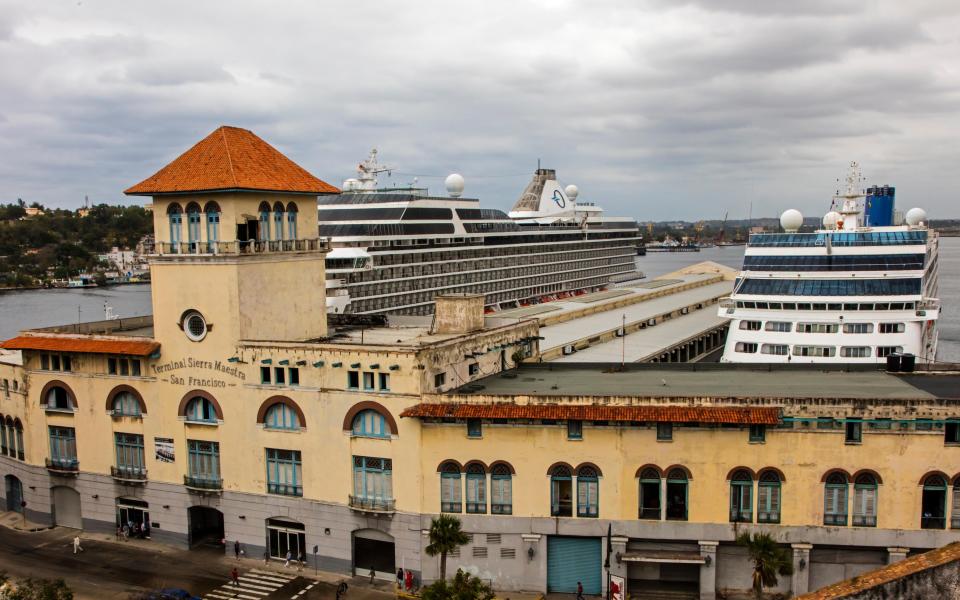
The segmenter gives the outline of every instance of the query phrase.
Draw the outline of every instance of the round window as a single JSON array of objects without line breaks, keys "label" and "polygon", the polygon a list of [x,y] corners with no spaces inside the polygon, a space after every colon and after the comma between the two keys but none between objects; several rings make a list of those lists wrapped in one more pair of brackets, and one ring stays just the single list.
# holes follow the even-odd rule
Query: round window
[{"label": "round window", "polygon": [[183,329],[188,338],[194,341],[200,341],[205,337],[208,328],[204,318],[199,312],[194,311],[190,311],[183,317]]}]

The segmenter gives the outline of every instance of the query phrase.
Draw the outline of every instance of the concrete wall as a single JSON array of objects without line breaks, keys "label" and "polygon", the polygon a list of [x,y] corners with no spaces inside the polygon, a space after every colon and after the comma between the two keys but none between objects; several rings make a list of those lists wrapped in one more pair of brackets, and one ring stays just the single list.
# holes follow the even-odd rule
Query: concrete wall
[{"label": "concrete wall", "polygon": [[904,577],[883,585],[861,592],[845,596],[844,600],[909,600],[950,599],[960,597],[960,562],[956,561]]}]

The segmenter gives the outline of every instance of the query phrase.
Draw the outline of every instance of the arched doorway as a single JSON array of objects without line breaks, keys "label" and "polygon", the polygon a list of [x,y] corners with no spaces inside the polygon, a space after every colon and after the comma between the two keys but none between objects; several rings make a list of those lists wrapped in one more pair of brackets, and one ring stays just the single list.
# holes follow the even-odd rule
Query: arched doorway
[{"label": "arched doorway", "polygon": [[23,499],[22,488],[22,483],[16,476],[9,474],[4,477],[5,484],[6,511],[22,512],[21,503]]},{"label": "arched doorway", "polygon": [[188,519],[190,531],[189,543],[191,548],[202,546],[206,547],[211,546],[222,550],[221,542],[224,538],[224,520],[222,512],[210,506],[191,506],[188,510]]},{"label": "arched doorway", "polygon": [[373,529],[361,529],[353,532],[352,536],[353,554],[353,569],[354,575],[368,577],[372,568],[374,570],[377,578],[389,580],[395,579],[396,575],[394,538],[381,530]]},{"label": "arched doorway", "polygon": [[51,488],[51,494],[53,505],[53,516],[54,524],[58,526],[78,529],[82,529],[81,502],[79,493],[75,490],[71,488],[63,486],[55,486]]}]

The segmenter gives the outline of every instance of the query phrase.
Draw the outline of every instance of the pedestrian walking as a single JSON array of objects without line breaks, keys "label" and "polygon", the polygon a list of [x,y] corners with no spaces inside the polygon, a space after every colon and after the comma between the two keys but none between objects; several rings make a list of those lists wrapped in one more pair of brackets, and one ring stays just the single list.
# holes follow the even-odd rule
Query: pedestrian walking
[{"label": "pedestrian walking", "polygon": [[232,584],[237,587],[239,587],[239,574],[238,570],[235,566],[231,572]]},{"label": "pedestrian walking", "polygon": [[142,526],[143,530],[143,535],[145,539],[150,539],[150,527],[149,523],[145,521]]},{"label": "pedestrian walking", "polygon": [[235,556],[236,560],[239,560],[240,556],[240,550],[241,552],[240,544],[238,540],[235,540],[234,547]]},{"label": "pedestrian walking", "polygon": [[402,590],[404,581],[404,572],[402,568],[399,568],[396,575],[397,583],[397,589]]},{"label": "pedestrian walking", "polygon": [[374,584],[375,578],[375,571],[374,567],[371,567],[370,572],[370,585]]},{"label": "pedestrian walking", "polygon": [[577,593],[576,600],[584,600],[582,583],[579,580],[577,583]]},{"label": "pedestrian walking", "polygon": [[289,567],[291,559],[292,559],[292,555],[291,551],[288,550],[287,554],[286,552],[284,567]]},{"label": "pedestrian walking", "polygon": [[265,550],[263,556],[264,563],[266,566],[269,562],[269,551],[267,550]]},{"label": "pedestrian walking", "polygon": [[77,554],[79,552],[85,552],[81,545],[81,541],[78,535],[73,538],[73,554]]},{"label": "pedestrian walking", "polygon": [[123,540],[125,541],[129,541],[129,533],[130,535],[129,529],[127,525],[123,525],[122,528],[122,532]]},{"label": "pedestrian walking", "polygon": [[122,527],[118,525],[116,529],[116,541],[120,541],[122,538]]},{"label": "pedestrian walking", "polygon": [[303,571],[304,569],[305,558],[304,554],[301,550],[298,556],[298,571]]}]

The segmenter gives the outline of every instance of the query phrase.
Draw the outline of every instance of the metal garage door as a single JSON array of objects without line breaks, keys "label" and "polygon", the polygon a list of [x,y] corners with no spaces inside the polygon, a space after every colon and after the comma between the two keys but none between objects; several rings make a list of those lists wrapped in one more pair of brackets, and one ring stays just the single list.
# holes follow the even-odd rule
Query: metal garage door
[{"label": "metal garage door", "polygon": [[601,538],[594,538],[549,536],[548,541],[547,572],[547,587],[549,592],[575,593],[578,581],[582,583],[586,595],[601,595],[602,571]]},{"label": "metal garage door", "polygon": [[52,495],[53,499],[55,524],[58,526],[82,529],[81,505],[79,492],[71,488],[60,486],[52,487]]}]

